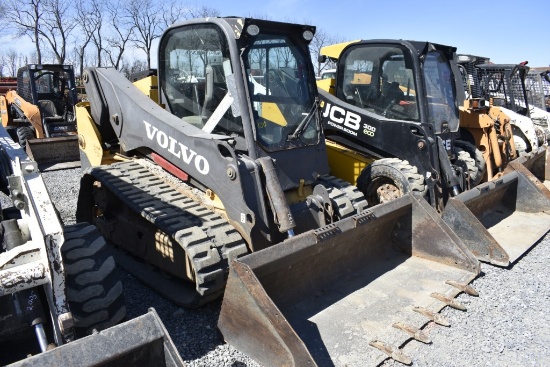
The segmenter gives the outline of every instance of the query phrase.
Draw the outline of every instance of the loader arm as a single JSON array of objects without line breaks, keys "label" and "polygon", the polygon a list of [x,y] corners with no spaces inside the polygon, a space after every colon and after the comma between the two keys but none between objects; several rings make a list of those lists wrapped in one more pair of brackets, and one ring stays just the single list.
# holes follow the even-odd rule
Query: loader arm
[{"label": "loader arm", "polygon": [[[26,119],[35,127],[36,135],[39,139],[44,137],[41,119],[41,114],[39,108],[34,104],[23,99],[14,89],[6,93],[5,97],[6,109],[2,108],[2,123],[5,128],[11,122],[15,123],[13,119]],[[16,111],[15,115],[8,112],[10,108]]]}]

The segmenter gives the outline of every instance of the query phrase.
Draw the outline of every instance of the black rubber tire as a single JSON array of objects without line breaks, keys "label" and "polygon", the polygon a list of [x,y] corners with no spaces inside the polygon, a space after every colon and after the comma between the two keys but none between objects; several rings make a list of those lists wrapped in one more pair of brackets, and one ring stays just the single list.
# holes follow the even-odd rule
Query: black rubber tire
[{"label": "black rubber tire", "polygon": [[[357,180],[357,186],[361,192],[365,195],[369,207],[397,198],[411,192],[417,192],[425,197],[427,193],[427,189],[424,178],[418,171],[416,167],[411,165],[406,161],[396,158],[386,158],[375,161],[364,169]],[[382,197],[381,192],[385,188],[389,188],[391,192],[386,197]]]},{"label": "black rubber tire", "polygon": [[456,150],[458,157],[458,159],[464,161],[467,165],[472,186],[476,186],[480,183],[484,176],[487,168],[486,166],[486,162],[480,150],[476,146],[469,142],[460,140],[456,140],[455,143]]},{"label": "black rubber tire", "polygon": [[9,126],[5,127],[6,132],[8,133],[10,137],[14,142],[18,142],[17,131],[17,127],[15,126]]},{"label": "black rubber tire", "polygon": [[125,320],[126,314],[122,283],[121,283],[114,259],[110,253],[107,244],[96,227],[85,223],[78,224],[64,227],[65,242],[61,250],[65,268],[66,280],[66,294],[70,309],[75,321],[75,333],[77,337],[83,337],[91,334],[94,329],[99,331],[111,327]]},{"label": "black rubber tire", "polygon": [[17,127],[16,135],[17,133],[18,141],[19,145],[25,150],[27,141],[34,138],[35,136],[32,127],[28,126],[22,126],[18,128]]},{"label": "black rubber tire", "polygon": [[0,147],[0,191],[9,196],[9,185],[7,177],[13,174],[12,166],[11,164],[11,160],[8,154],[5,150],[4,147]]}]

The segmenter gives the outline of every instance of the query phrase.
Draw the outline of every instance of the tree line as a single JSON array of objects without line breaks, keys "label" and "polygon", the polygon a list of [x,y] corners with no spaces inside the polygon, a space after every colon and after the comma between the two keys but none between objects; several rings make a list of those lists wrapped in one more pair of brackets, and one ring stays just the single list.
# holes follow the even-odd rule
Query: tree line
[{"label": "tree line", "polygon": [[[208,6],[189,6],[173,0],[30,0],[23,2],[15,0],[5,0],[0,3],[0,28],[3,32],[0,36],[16,39],[26,38],[31,40],[35,50],[25,54],[16,48],[0,48],[0,77],[15,76],[18,68],[28,63],[73,64],[77,75],[82,75],[83,69],[89,66],[105,66],[114,67],[127,75],[151,68],[151,51],[155,40],[160,37],[165,29],[176,22],[196,18],[220,16],[219,10]],[[310,50],[317,75],[324,69],[331,68],[331,64],[320,64],[317,60],[320,49],[329,44],[341,42],[341,37],[329,34],[318,26],[316,34],[310,45]],[[256,15],[251,17],[270,19],[267,15]]]}]

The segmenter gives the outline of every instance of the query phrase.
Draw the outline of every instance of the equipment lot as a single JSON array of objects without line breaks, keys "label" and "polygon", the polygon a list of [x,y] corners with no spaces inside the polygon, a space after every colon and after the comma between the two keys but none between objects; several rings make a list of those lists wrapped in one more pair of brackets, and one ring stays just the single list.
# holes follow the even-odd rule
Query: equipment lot
[{"label": "equipment lot", "polygon": [[[482,274],[471,283],[480,293],[479,298],[461,294],[457,299],[468,307],[466,313],[446,307],[441,313],[452,323],[448,328],[429,323],[426,327],[432,340],[431,346],[410,341],[403,350],[413,361],[413,366],[550,366],[550,290],[549,286],[550,238],[548,233],[542,240],[509,268],[499,268],[482,263]],[[128,319],[144,314],[149,307],[154,307],[161,317],[182,357],[189,366],[222,366],[233,367],[258,366],[253,361],[224,343],[216,325],[221,305],[220,299],[197,310],[184,310],[164,299],[123,271],[122,276],[127,306]],[[51,196],[65,224],[73,223],[79,182],[80,169],[69,169],[57,171],[44,172],[43,176]],[[386,361],[382,366],[403,366],[395,361]]]}]

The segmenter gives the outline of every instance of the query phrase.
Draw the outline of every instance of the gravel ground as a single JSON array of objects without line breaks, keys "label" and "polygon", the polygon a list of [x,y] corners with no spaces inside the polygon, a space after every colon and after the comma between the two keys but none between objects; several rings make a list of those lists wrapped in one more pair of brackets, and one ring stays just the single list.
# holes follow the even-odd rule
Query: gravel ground
[{"label": "gravel ground", "polygon": [[[549,285],[550,235],[546,235],[537,245],[507,269],[482,264],[482,274],[471,283],[480,292],[479,297],[461,295],[457,298],[469,309],[465,312],[446,307],[441,313],[452,323],[448,328],[429,323],[426,328],[432,340],[431,346],[412,341],[406,344],[403,350],[413,361],[413,366],[550,366],[550,290]],[[216,326],[221,304],[217,301],[197,310],[182,309],[165,300],[126,273],[121,271],[127,305],[128,318],[133,318],[147,312],[148,307],[155,308],[166,326],[181,356],[189,366],[225,366],[229,367],[258,366],[255,362],[226,344]],[[59,171],[44,172],[43,176],[52,198],[65,224],[73,224],[79,181],[79,168]],[[396,362],[387,359],[382,366],[403,366]]]}]

